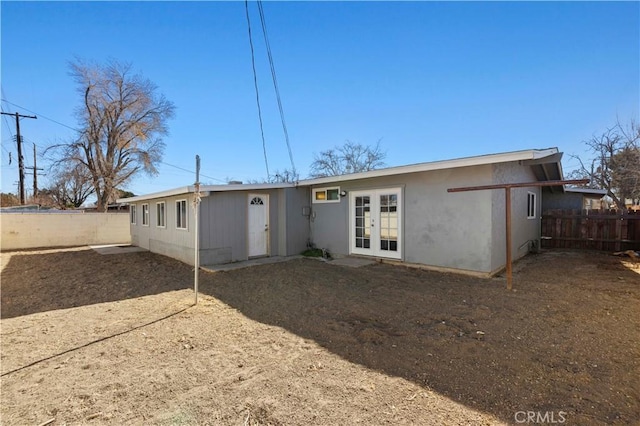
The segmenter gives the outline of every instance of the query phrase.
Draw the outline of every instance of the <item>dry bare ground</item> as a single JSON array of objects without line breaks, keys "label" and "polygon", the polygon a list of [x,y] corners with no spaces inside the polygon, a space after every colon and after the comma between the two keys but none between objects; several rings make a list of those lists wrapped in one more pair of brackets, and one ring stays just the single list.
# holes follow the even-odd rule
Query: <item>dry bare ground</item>
[{"label": "dry bare ground", "polygon": [[514,292],[506,292],[503,277],[487,280],[379,264],[355,269],[305,259],[201,276],[202,303],[193,307],[192,269],[180,262],[146,252],[103,256],[85,248],[4,253],[1,289],[1,420],[3,425],[72,424],[250,425],[347,424],[515,424],[535,412],[536,420],[568,424],[637,424],[640,419],[640,270],[616,257],[587,252],[551,251],[525,258],[516,267]]}]

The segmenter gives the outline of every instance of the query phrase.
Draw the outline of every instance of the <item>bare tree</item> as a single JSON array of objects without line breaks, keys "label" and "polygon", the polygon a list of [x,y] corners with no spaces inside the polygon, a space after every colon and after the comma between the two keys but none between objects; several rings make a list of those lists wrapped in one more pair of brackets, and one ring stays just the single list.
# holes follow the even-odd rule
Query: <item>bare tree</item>
[{"label": "bare tree", "polygon": [[19,198],[15,195],[11,193],[0,193],[0,207],[20,206],[20,202]]},{"label": "bare tree", "polygon": [[[248,184],[255,184],[278,183],[294,183],[299,181],[299,175],[297,171],[293,171],[285,168],[281,171],[277,170],[271,175],[267,178],[257,179],[249,179],[245,182]],[[238,181],[232,178],[227,177],[225,181],[229,184],[238,182],[242,184],[242,181]]]},{"label": "bare tree", "polygon": [[269,179],[268,183],[294,183],[299,181],[299,176],[298,172],[288,169],[283,169],[282,171],[276,170],[273,175]]},{"label": "bare tree", "polygon": [[[637,143],[636,146],[627,146],[612,156],[610,164],[612,172],[612,183],[621,201],[631,200],[632,204],[640,204],[640,147]],[[640,135],[638,135],[636,139],[640,139]]]},{"label": "bare tree", "polygon": [[63,209],[80,207],[94,192],[91,175],[89,171],[81,164],[78,163],[74,164],[70,162],[67,168],[59,169],[55,173],[55,177],[50,185],[46,188],[39,191],[39,197],[42,203],[47,204],[47,200],[56,207]]},{"label": "bare tree", "polygon": [[124,64],[111,60],[104,65],[90,64],[78,60],[70,63],[71,73],[78,86],[78,90],[82,96],[82,105],[77,112],[81,129],[76,140],[56,147],[60,149],[60,159],[82,165],[89,171],[94,192],[97,197],[97,211],[106,211],[109,201],[112,197],[116,188],[123,185],[137,173],[143,171],[152,175],[157,173],[156,166],[161,159],[164,149],[162,137],[168,133],[167,122],[174,114],[175,106],[162,95],[157,93],[157,86],[139,74],[132,73],[130,64]]},{"label": "bare tree", "polygon": [[314,160],[310,167],[311,171],[310,176],[314,178],[339,175],[362,172],[382,168],[385,164],[383,161],[386,156],[386,152],[382,151],[380,145],[381,141],[379,139],[375,146],[372,147],[348,141],[342,146],[323,151],[318,155],[314,154]]},{"label": "bare tree", "polygon": [[571,177],[588,177],[591,181],[589,186],[593,188],[601,188],[607,190],[607,194],[613,201],[619,209],[624,209],[626,198],[640,198],[640,126],[633,120],[627,128],[618,121],[615,126],[608,129],[601,135],[595,135],[585,142],[592,157],[591,160],[585,161],[578,156],[572,156],[580,162],[580,168],[572,173]]}]

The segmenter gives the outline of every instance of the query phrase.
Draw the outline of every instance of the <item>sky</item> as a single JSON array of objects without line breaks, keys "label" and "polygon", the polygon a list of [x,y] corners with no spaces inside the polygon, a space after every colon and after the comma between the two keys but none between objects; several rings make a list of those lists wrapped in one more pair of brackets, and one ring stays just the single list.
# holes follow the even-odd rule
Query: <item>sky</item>
[{"label": "sky", "polygon": [[[263,10],[294,162],[302,178],[307,177],[314,155],[349,141],[374,146],[380,139],[387,167],[526,149],[558,148],[565,153],[563,164],[565,173],[579,166],[571,154],[588,158],[584,141],[617,123],[640,119],[640,2],[290,2],[264,1]],[[81,98],[69,73],[69,62],[77,58],[104,64],[109,59],[128,62],[176,106],[176,116],[170,121],[164,156],[157,176],[138,175],[125,188],[138,195],[194,184],[195,156],[201,156],[203,184],[219,184],[231,180],[261,180],[267,177],[258,116],[244,1],[218,2],[0,2],[2,111],[39,116],[19,122],[25,143],[25,165],[33,166],[33,143],[38,151],[37,166],[47,168],[47,158],[40,156],[48,146],[73,139]],[[248,2],[270,174],[291,167],[274,90],[256,1]],[[14,118],[3,116],[1,125],[1,192],[15,192],[18,174]],[[32,188],[31,172],[27,171],[26,188]],[[47,175],[38,178],[40,187],[47,185]]]}]

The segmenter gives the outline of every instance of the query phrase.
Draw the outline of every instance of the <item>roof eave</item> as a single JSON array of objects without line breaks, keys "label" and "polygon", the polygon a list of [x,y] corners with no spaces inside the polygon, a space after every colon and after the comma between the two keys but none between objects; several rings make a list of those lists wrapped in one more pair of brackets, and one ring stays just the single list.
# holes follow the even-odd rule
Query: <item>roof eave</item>
[{"label": "roof eave", "polygon": [[[232,191],[244,191],[278,189],[297,186],[295,183],[268,183],[266,184],[242,184],[220,185],[201,185],[200,188],[201,193],[221,192]],[[183,187],[134,197],[117,199],[116,202],[129,204],[153,199],[164,198],[175,196],[184,195],[195,192],[195,185]]]},{"label": "roof eave", "polygon": [[536,160],[560,153],[557,148],[549,148],[541,150],[529,150],[479,156],[459,158],[459,159],[437,161],[404,166],[400,166],[357,173],[303,180],[299,182],[300,185],[307,186],[346,181],[379,177],[401,174],[474,166],[515,161]]}]

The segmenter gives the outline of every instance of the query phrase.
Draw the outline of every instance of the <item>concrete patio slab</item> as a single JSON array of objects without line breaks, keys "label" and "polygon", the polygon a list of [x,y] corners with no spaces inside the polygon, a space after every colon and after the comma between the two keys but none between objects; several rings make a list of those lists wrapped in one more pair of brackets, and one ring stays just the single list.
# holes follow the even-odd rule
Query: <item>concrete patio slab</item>
[{"label": "concrete patio slab", "polygon": [[376,263],[376,260],[354,257],[349,257],[336,258],[328,262],[330,264],[340,266],[354,267],[355,268],[371,265]]},{"label": "concrete patio slab", "polygon": [[89,247],[98,253],[102,255],[120,254],[138,252],[143,252],[148,250],[137,246],[127,245],[121,245],[114,244],[110,245],[90,245]]},{"label": "concrete patio slab", "polygon": [[281,256],[265,257],[230,263],[226,264],[212,265],[201,265],[201,269],[210,272],[220,272],[241,269],[254,266],[268,264],[284,262],[303,257],[299,255],[295,255],[293,256]]}]

